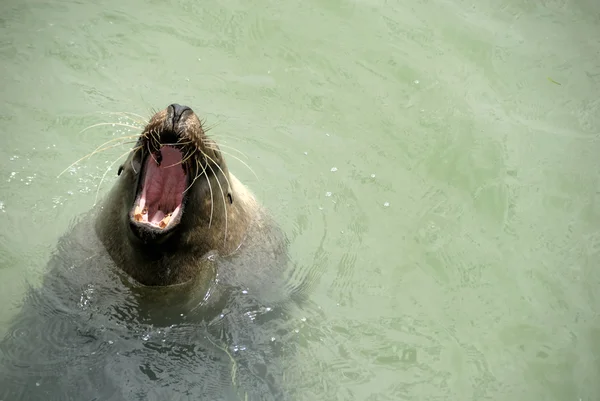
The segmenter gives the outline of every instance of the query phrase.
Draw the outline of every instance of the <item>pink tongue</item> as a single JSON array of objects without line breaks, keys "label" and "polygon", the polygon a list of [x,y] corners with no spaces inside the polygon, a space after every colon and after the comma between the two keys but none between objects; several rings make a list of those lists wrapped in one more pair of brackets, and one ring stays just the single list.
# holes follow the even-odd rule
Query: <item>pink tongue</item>
[{"label": "pink tongue", "polygon": [[169,213],[177,214],[181,205],[186,183],[186,176],[181,164],[182,158],[182,153],[178,150],[169,146],[163,146],[161,149],[162,159],[159,167],[157,164],[156,154],[149,156],[146,163],[146,172],[140,202],[142,208],[147,207],[149,213],[143,219],[151,223],[157,224]]}]

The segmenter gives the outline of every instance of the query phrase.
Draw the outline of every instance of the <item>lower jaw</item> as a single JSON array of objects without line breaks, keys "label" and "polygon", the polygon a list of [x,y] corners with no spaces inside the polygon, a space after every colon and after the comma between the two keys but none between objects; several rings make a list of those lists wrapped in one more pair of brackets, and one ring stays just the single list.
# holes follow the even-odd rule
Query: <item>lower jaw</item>
[{"label": "lower jaw", "polygon": [[[177,229],[179,224],[172,226],[167,229],[163,229],[137,222],[132,218],[130,216],[129,222],[129,226],[130,239],[135,243],[146,245],[158,245],[163,244],[171,238],[178,231]],[[152,247],[143,253],[148,257],[147,251],[153,251]]]},{"label": "lower jaw", "polygon": [[143,208],[138,204],[132,212],[133,220],[140,224],[145,224],[148,228],[157,230],[162,229],[162,230],[166,229],[171,221],[178,217],[181,212],[181,206],[179,206],[173,211],[166,214],[160,212],[165,216],[157,223],[152,223],[148,221],[147,215],[148,211],[147,208]]}]

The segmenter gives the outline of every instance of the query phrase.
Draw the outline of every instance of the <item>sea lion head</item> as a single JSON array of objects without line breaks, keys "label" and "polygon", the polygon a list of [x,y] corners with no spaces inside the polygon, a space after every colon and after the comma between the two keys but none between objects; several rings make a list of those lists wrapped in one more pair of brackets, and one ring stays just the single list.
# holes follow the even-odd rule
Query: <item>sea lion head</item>
[{"label": "sea lion head", "polygon": [[[179,248],[185,240],[185,236],[203,227],[207,230],[212,224],[216,229],[221,225],[221,221],[227,214],[227,209],[234,201],[227,167],[217,144],[206,136],[202,123],[190,107],[173,104],[153,115],[141,133],[134,148],[126,162],[118,170],[120,187],[126,189],[119,192],[123,199],[127,212],[125,218],[129,233],[130,240],[146,245],[156,246],[165,244],[176,239]],[[222,235],[212,235],[215,239]],[[205,237],[210,232],[204,231]]]}]

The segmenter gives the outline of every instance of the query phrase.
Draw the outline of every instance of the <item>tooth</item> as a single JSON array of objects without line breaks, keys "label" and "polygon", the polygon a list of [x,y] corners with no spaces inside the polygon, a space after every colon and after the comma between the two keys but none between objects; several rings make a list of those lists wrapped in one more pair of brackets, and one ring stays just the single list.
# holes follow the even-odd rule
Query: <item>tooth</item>
[{"label": "tooth", "polygon": [[142,213],[143,213],[142,209],[140,205],[137,205],[134,211],[134,218],[137,222],[141,222],[143,219]]},{"label": "tooth", "polygon": [[168,224],[171,218],[171,213],[168,213],[159,223],[159,227],[162,229],[164,229]]}]

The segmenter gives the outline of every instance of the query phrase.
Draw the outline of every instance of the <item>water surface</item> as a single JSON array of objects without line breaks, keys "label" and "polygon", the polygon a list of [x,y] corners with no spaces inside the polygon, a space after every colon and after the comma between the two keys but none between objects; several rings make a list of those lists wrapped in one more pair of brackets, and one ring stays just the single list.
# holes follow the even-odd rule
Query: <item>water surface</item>
[{"label": "water surface", "polygon": [[[108,139],[134,133],[122,127],[105,126],[79,132],[98,122],[124,122],[121,117],[101,112],[127,111],[146,115],[173,102],[189,105],[211,125],[214,138],[241,151],[259,179],[240,162],[230,157],[229,166],[274,214],[290,238],[290,252],[298,277],[308,277],[311,306],[297,314],[289,327],[299,348],[290,384],[300,400],[595,400],[600,398],[600,322],[598,317],[600,276],[599,142],[600,116],[600,7],[596,1],[406,1],[278,1],[200,3],[186,0],[84,3],[6,0],[0,6],[0,128],[3,141],[0,151],[0,217],[5,221],[0,244],[0,332],[5,331],[29,283],[37,284],[55,244],[74,216],[93,206],[99,182],[107,167],[128,148],[119,147],[95,156],[56,179],[61,171]],[[101,185],[102,195],[116,177],[116,163]]]}]

